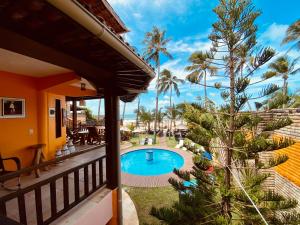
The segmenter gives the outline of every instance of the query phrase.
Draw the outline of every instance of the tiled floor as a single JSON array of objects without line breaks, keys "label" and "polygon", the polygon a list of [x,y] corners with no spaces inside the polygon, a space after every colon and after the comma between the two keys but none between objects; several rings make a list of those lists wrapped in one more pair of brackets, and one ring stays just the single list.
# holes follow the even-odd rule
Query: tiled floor
[{"label": "tiled floor", "polygon": [[[39,178],[35,178],[34,174],[26,176],[23,176],[21,180],[23,189],[31,185],[39,182],[69,169],[85,163],[105,155],[105,148],[101,147],[69,159],[61,163],[51,167],[46,171],[41,171],[41,175]],[[25,193],[26,212],[28,224],[32,225],[36,224],[35,205],[35,196],[34,191],[32,191],[26,194]],[[50,200],[50,189],[49,185],[44,185],[41,190],[42,192],[42,206],[44,220],[45,219],[49,218],[51,213]],[[7,211],[7,216],[19,222],[18,213],[18,204],[17,199],[13,199],[6,203]],[[63,191],[63,186],[62,177],[56,181],[57,209],[58,211],[62,209],[64,204]],[[69,180],[69,201],[71,204],[74,200],[74,178],[73,174],[69,174],[68,178]],[[79,170],[80,190],[80,196],[82,196],[84,191],[84,180],[83,169]],[[11,191],[0,189],[0,197],[8,194],[13,191]],[[105,160],[103,160],[103,176],[105,181]],[[6,187],[15,185],[15,181],[10,181],[10,183],[6,183]],[[92,180],[93,179],[89,178],[89,188],[91,191],[92,185]],[[91,170],[89,167],[89,177],[91,177]],[[99,169],[97,167],[96,171],[98,176]]]}]

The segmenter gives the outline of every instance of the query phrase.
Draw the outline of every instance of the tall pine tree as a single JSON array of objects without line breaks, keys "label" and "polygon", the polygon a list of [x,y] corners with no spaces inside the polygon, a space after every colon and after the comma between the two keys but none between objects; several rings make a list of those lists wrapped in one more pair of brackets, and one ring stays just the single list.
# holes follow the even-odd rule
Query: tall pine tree
[{"label": "tall pine tree", "polygon": [[[262,151],[271,151],[292,143],[288,140],[279,143],[275,140],[270,139],[267,134],[258,132],[255,128],[260,119],[240,112],[249,100],[262,98],[277,91],[280,87],[270,83],[255,96],[247,95],[247,90],[260,81],[251,82],[251,77],[274,56],[275,51],[270,48],[258,48],[256,44],[256,35],[257,27],[254,22],[260,14],[248,0],[220,0],[218,5],[214,10],[218,20],[213,26],[212,32],[209,37],[213,46],[208,54],[210,63],[219,68],[218,75],[228,79],[229,86],[218,82],[214,86],[222,91],[221,95],[225,102],[220,108],[211,103],[205,107],[197,105],[185,105],[185,118],[189,125],[189,132],[187,138],[209,151],[216,153],[213,161],[208,161],[195,151],[194,168],[190,171],[174,171],[180,179],[170,179],[170,183],[180,193],[180,200],[170,208],[152,209],[151,213],[166,224],[264,224],[266,219],[269,224],[299,224],[300,216],[296,213],[289,211],[296,206],[297,202],[291,199],[286,199],[282,196],[264,189],[262,185],[269,175],[260,172],[260,170],[275,166],[286,161],[287,156],[281,156],[272,159],[266,163],[259,162],[258,153]],[[184,181],[191,182],[189,186],[185,185]],[[209,168],[214,167],[213,173]]]}]

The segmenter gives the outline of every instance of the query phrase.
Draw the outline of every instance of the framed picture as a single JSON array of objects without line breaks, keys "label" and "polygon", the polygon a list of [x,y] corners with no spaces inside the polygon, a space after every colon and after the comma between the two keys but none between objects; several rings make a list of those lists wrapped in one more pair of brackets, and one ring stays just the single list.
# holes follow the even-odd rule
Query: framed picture
[{"label": "framed picture", "polygon": [[13,98],[8,98],[4,97],[0,99],[2,100],[2,102],[1,107],[2,105],[1,110],[2,118],[25,118],[25,99]]},{"label": "framed picture", "polygon": [[49,108],[49,117],[53,117],[51,118],[55,117],[55,108]]}]

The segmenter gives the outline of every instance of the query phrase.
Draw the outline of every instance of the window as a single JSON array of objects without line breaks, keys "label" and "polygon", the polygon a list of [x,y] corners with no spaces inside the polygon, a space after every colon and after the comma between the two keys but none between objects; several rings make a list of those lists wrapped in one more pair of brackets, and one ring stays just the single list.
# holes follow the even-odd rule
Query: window
[{"label": "window", "polygon": [[57,99],[55,101],[55,118],[56,134],[56,138],[57,138],[61,137],[62,133],[61,122],[62,124],[61,118],[62,120],[61,111],[61,100]]}]

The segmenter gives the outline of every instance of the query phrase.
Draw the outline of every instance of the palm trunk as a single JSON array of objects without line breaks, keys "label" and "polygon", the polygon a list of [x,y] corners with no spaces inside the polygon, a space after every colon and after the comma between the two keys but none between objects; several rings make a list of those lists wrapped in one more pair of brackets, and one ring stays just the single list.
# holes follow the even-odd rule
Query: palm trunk
[{"label": "palm trunk", "polygon": [[204,69],[204,92],[205,96],[204,105],[205,109],[207,106],[207,94],[206,79],[206,72]]},{"label": "palm trunk", "polygon": [[136,117],[136,127],[140,126],[139,125],[139,113],[140,103],[140,99],[138,96],[138,105]]},{"label": "palm trunk", "polygon": [[157,138],[156,130],[157,126],[158,106],[158,101],[159,97],[158,84],[160,76],[160,60],[158,55],[157,62],[157,80],[156,84],[157,82],[156,91],[156,102],[155,115],[154,130],[154,139],[153,141],[155,145],[156,143],[156,136]]},{"label": "palm trunk", "polygon": [[121,125],[123,126],[124,122],[124,118],[125,114],[126,103],[124,101],[123,110],[122,117],[122,121]]},{"label": "palm trunk", "polygon": [[287,79],[285,76],[283,79],[284,83],[283,81],[283,109],[287,108],[286,107],[286,103],[287,93]]},{"label": "palm trunk", "polygon": [[98,111],[98,115],[97,119],[98,117],[98,122],[100,122],[100,118],[101,106],[101,99],[99,99]]},{"label": "palm trunk", "polygon": [[[173,110],[172,107],[172,86],[171,84],[170,91],[170,114],[172,115]],[[172,117],[170,117],[170,133],[172,130]],[[170,139],[170,136],[169,137]]]}]

